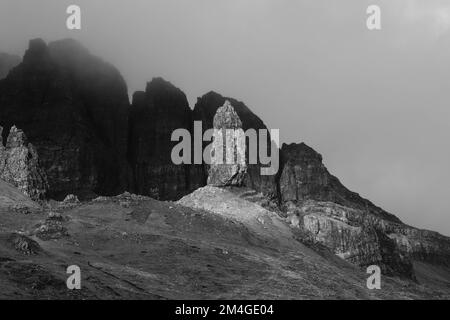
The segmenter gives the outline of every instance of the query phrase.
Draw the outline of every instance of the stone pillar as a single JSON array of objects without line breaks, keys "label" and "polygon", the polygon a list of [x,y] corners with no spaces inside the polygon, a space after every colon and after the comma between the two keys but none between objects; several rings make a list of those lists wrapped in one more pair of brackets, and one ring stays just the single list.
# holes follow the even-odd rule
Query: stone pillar
[{"label": "stone pillar", "polygon": [[226,101],[223,106],[218,109],[215,115],[213,123],[215,131],[213,139],[213,146],[211,152],[211,164],[209,169],[208,184],[219,187],[230,186],[242,186],[247,172],[245,135],[242,127],[242,123],[239,117],[230,102]]}]

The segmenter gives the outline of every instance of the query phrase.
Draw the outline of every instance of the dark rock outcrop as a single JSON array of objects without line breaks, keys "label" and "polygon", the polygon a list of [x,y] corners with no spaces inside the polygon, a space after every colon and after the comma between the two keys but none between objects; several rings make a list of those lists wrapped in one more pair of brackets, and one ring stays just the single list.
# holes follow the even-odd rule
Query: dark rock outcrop
[{"label": "dark rock outcrop", "polygon": [[13,126],[11,129],[7,138],[6,147],[3,146],[3,139],[1,135],[4,128],[0,127],[0,179],[1,179],[13,185],[24,194],[34,200],[39,200],[44,199],[48,190],[48,184],[46,174],[41,168],[37,151],[31,143],[29,143],[23,131]]},{"label": "dark rock outcrop", "polygon": [[349,207],[367,211],[390,221],[397,222],[401,222],[397,217],[376,206],[368,200],[363,198],[356,193],[349,190],[341,184],[338,178],[330,174],[322,162],[322,156],[304,143],[298,144],[283,144],[281,151],[282,155],[282,166],[279,184],[281,199],[281,203],[309,200],[328,201]]},{"label": "dark rock outcrop", "polygon": [[421,261],[450,267],[450,239],[434,232],[418,229],[405,225],[395,216],[376,206],[370,201],[347,189],[335,176],[331,175],[323,164],[321,155],[305,144],[298,144],[282,145],[282,169],[279,185],[282,204],[292,224],[306,231],[312,239],[324,245],[344,259],[354,264],[364,267],[375,264],[380,266],[384,274],[396,275],[414,279],[413,261]]},{"label": "dark rock outcrop", "polygon": [[17,56],[4,53],[0,53],[0,79],[1,79],[5,78],[11,69],[18,65],[21,61],[20,57]]},{"label": "dark rock outcrop", "polygon": [[92,55],[74,40],[65,40],[53,42],[48,45],[40,39],[30,40],[30,45],[24,56],[23,62],[11,71],[6,79],[0,80],[0,123],[5,129],[2,137],[6,137],[11,127],[15,124],[24,131],[32,144],[36,147],[42,167],[48,178],[50,197],[61,198],[70,193],[85,197],[101,194],[107,195],[117,193],[124,189],[127,181],[127,169],[126,160],[128,113],[129,104],[126,85],[120,74],[115,68]]},{"label": "dark rock outcrop", "polygon": [[[212,152],[215,154],[209,168],[208,183],[210,185],[221,187],[226,186],[242,186],[246,174],[247,168],[245,161],[245,145],[239,145],[238,136],[239,132],[237,130],[242,129],[242,122],[229,101],[226,101],[223,106],[218,109],[214,117],[213,125],[216,130],[213,138],[214,140]],[[227,163],[227,159],[228,155],[232,155],[232,163]],[[227,129],[231,129],[234,135],[227,134]],[[242,163],[239,158],[239,154],[242,154]]]},{"label": "dark rock outcrop", "polygon": [[[201,166],[195,166],[187,164],[176,165],[172,162],[171,155],[172,149],[179,142],[171,141],[172,132],[177,129],[185,129],[191,132],[193,124],[192,119],[192,112],[189,107],[187,99],[184,93],[170,83],[160,78],[156,78],[147,84],[145,92],[136,92],[133,96],[129,125],[129,146],[128,159],[132,166],[133,182],[132,191],[139,194],[147,195],[160,199],[177,199],[203,185],[205,182],[201,174]],[[198,169],[198,174],[194,171]]]},{"label": "dark rock outcrop", "polygon": [[[193,117],[195,121],[202,121],[202,125],[203,131],[213,128],[213,123],[214,117],[219,107],[223,106],[227,100],[230,102],[242,122],[242,130],[255,129],[257,133],[259,129],[268,129],[261,119],[257,116],[242,102],[236,100],[236,99],[224,97],[215,92],[210,92],[198,99],[193,111]],[[248,160],[248,143],[247,146],[247,153],[246,157],[247,169],[247,173],[245,177],[244,184],[246,186],[264,194],[271,198],[275,198],[278,197],[277,186],[277,175],[261,175],[261,164],[250,164]],[[205,181],[208,174],[207,166],[205,166],[204,174]],[[274,147],[269,141],[268,146],[269,152]]]}]

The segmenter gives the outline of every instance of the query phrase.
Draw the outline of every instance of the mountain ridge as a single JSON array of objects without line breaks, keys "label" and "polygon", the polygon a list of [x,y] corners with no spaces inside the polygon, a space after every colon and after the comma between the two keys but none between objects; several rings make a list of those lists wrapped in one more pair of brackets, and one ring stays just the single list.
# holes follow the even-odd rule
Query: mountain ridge
[{"label": "mountain ridge", "polygon": [[[32,39],[22,63],[13,68],[5,79],[0,80],[0,125],[5,127],[4,136],[16,125],[23,130],[38,152],[41,168],[49,179],[48,199],[62,200],[69,194],[76,194],[84,203],[100,196],[114,196],[127,190],[140,195],[168,201],[179,200],[206,189],[208,177],[208,165],[174,165],[171,160],[171,150],[174,144],[170,138],[174,129],[183,128],[193,133],[193,121],[202,121],[204,131],[211,128],[217,111],[227,100],[234,109],[244,129],[268,129],[263,121],[242,102],[211,91],[199,98],[192,110],[184,92],[171,83],[161,78],[154,78],[146,84],[145,91],[135,91],[131,104],[128,99],[127,86],[119,71],[112,65],[93,55],[76,41],[67,39],[46,44],[42,39]],[[378,263],[386,274],[416,280],[415,267],[416,263],[431,264],[441,268],[450,266],[450,239],[439,234],[407,226],[396,217],[344,186],[324,165],[320,154],[304,143],[282,144],[280,150],[280,168],[275,176],[260,175],[261,164],[247,166],[243,187],[253,190],[261,205],[287,221],[291,227],[300,230],[311,243],[324,246],[331,252],[361,268]]]}]

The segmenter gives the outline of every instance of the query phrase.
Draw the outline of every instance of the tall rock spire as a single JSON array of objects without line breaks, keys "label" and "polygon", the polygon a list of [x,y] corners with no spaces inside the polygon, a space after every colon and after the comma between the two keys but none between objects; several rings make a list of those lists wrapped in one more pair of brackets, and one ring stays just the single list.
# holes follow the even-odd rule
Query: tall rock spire
[{"label": "tall rock spire", "polygon": [[247,166],[245,162],[245,136],[242,127],[242,123],[238,115],[229,101],[227,100],[222,107],[218,109],[214,117],[213,123],[215,131],[212,152],[212,159],[208,177],[208,184],[215,186],[240,186],[243,184],[247,170]]}]

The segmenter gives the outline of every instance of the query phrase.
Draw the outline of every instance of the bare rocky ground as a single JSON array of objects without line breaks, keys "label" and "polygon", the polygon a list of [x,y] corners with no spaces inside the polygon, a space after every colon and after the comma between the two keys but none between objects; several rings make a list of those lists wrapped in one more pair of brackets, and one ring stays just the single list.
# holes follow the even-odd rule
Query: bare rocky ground
[{"label": "bare rocky ground", "polygon": [[[290,226],[286,219],[246,198],[246,190],[205,187],[182,199],[177,203],[157,201],[149,198],[127,194],[111,198],[101,197],[89,202],[80,203],[75,200],[44,203],[41,207],[20,195],[14,188],[2,183],[0,187],[2,195],[8,193],[0,201],[0,298],[5,299],[433,299],[450,297],[450,275],[444,270],[433,269],[423,264],[417,264],[419,282],[383,277],[381,290],[367,290],[366,285],[367,274],[322,247],[308,243],[298,229]],[[66,287],[66,268],[70,265],[79,265],[82,273],[82,290],[69,291]],[[10,204],[16,196],[21,199],[22,209]]]}]

